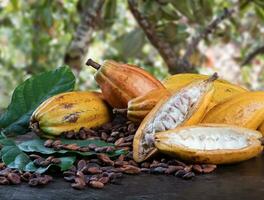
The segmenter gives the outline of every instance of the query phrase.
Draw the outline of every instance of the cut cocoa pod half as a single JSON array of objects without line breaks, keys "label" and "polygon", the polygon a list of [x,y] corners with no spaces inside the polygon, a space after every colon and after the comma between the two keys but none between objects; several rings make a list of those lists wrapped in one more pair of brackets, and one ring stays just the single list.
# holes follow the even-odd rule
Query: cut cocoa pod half
[{"label": "cut cocoa pod half", "polygon": [[205,116],[202,122],[205,123],[219,123],[226,124],[235,125],[256,130],[264,120],[263,115],[264,117],[264,92],[260,91],[254,92],[245,92],[241,94],[238,94],[217,105],[208,112]]},{"label": "cut cocoa pod half", "polygon": [[175,92],[170,96],[167,96],[161,99],[151,111],[144,119],[137,131],[134,138],[133,145],[133,157],[136,162],[141,162],[147,159],[157,152],[157,150],[154,145],[154,135],[156,132],[160,132],[176,128],[176,127],[186,125],[191,125],[199,123],[203,117],[206,111],[208,105],[212,97],[214,90],[212,82],[217,78],[216,74],[206,80],[197,81]]},{"label": "cut cocoa pod half", "polygon": [[97,71],[95,75],[95,79],[102,91],[102,93],[105,99],[112,107],[117,108],[127,108],[128,101],[132,99],[147,93],[152,90],[159,88],[165,88],[162,83],[150,74],[137,66],[128,64],[124,64],[120,63],[110,60],[105,61],[102,65],[99,64],[90,59],[89,59],[86,64],[93,67],[97,69]]},{"label": "cut cocoa pod half", "polygon": [[180,127],[169,131],[157,133],[155,135],[155,146],[162,152],[192,163],[222,164],[228,164],[240,162],[255,157],[260,154],[263,148],[260,141],[258,139],[262,135],[257,131],[234,126],[212,124],[203,126],[198,126]]},{"label": "cut cocoa pod half", "polygon": [[[214,85],[215,91],[208,109],[209,110],[215,106],[216,105],[222,102],[235,95],[243,93],[248,91],[248,90],[238,85],[234,84],[222,79],[219,79],[214,82]],[[198,74],[187,73],[184,73],[180,74],[173,75],[164,80],[163,82],[164,86],[170,91],[172,91],[176,89],[178,89],[194,81],[207,79],[209,77],[208,75]]]}]

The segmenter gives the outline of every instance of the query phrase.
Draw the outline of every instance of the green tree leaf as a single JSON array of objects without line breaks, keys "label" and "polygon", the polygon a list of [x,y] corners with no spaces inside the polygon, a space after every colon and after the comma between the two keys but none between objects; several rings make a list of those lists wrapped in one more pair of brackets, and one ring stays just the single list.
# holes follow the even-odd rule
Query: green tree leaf
[{"label": "green tree leaf", "polygon": [[18,169],[24,171],[28,171],[40,173],[44,173],[46,171],[51,167],[54,166],[58,167],[63,171],[67,170],[72,167],[73,163],[74,163],[76,158],[74,156],[60,157],[59,158],[61,162],[58,164],[51,164],[46,167],[36,167],[27,154],[22,151],[15,143],[15,142],[9,139],[2,139],[1,141],[0,139],[0,144],[4,146],[1,150],[1,158],[4,163],[10,168],[14,169]]},{"label": "green tree leaf", "polygon": [[143,45],[145,44],[146,40],[145,41],[145,36],[142,30],[138,28],[137,28],[127,33],[126,33],[117,38],[111,45],[117,49],[120,55],[118,56],[126,58],[132,57],[135,57],[139,55],[141,53]]},{"label": "green tree leaf", "polygon": [[28,79],[18,86],[13,93],[11,102],[7,109],[7,111],[0,116],[0,126],[3,130],[2,132],[8,135],[13,133],[17,135],[26,133],[28,131],[29,121],[31,115],[38,105],[48,98],[54,95],[64,92],[73,90],[75,83],[75,78],[69,67],[64,66],[57,69],[39,74]]},{"label": "green tree leaf", "polygon": [[[78,154],[84,156],[89,156],[94,155],[97,153],[93,151],[85,152],[76,151],[68,150],[55,150],[52,148],[48,148],[44,146],[44,144],[45,140],[39,139],[33,139],[35,140],[31,140],[20,143],[18,146],[21,151],[28,152],[32,153],[32,152],[44,154],[46,155],[58,153],[61,154],[71,153],[72,154]],[[73,140],[61,139],[63,145],[64,144],[76,144],[81,147],[87,146],[90,144],[95,144],[99,147],[108,146],[113,146],[113,144],[111,143],[107,143],[101,140]],[[125,151],[116,150],[108,154],[110,156],[117,156],[126,153]]]}]

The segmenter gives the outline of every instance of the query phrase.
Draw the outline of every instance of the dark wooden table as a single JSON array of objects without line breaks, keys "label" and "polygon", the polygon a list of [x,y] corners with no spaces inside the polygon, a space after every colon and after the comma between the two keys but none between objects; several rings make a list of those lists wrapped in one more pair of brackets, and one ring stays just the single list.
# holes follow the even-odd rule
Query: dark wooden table
[{"label": "dark wooden table", "polygon": [[47,200],[54,199],[58,200],[63,199],[68,200],[72,199],[79,200],[85,199],[89,200],[100,199],[119,200],[117,199],[128,200],[152,200],[157,199],[162,200],[169,199],[178,200],[193,199],[202,200],[206,199],[211,200],[233,200],[237,199],[242,200],[259,200],[264,199],[264,155],[239,164],[219,167],[214,173],[206,175],[197,176],[192,180],[186,181],[172,176],[158,175],[125,176],[122,180],[120,185],[107,185],[104,189],[99,190],[88,188],[84,190],[80,191],[72,189],[69,183],[65,182],[62,178],[55,178],[54,182],[42,188],[32,188],[25,184],[18,186],[0,186],[0,200]]}]

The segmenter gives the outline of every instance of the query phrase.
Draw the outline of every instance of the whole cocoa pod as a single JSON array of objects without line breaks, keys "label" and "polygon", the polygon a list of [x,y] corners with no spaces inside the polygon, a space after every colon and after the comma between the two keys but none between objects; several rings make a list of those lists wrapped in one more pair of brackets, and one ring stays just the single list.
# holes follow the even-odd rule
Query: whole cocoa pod
[{"label": "whole cocoa pod", "polygon": [[119,63],[111,60],[105,61],[101,66],[97,63],[90,59],[89,59],[86,64],[92,66],[98,70],[94,77],[96,81],[99,85],[102,91],[103,95],[106,100],[112,107],[117,108],[127,108],[128,101],[132,99],[147,93],[152,90],[159,88],[165,88],[160,81],[155,78],[144,70],[134,65],[124,64]]},{"label": "whole cocoa pod", "polygon": [[107,123],[110,119],[110,112],[107,105],[97,93],[91,92],[79,92],[69,92],[56,95],[50,98],[45,101],[36,109],[32,115],[31,119],[30,126],[36,133],[43,137],[50,138],[57,136],[64,132],[69,131],[78,131],[82,128],[91,128],[103,125],[105,123]]}]

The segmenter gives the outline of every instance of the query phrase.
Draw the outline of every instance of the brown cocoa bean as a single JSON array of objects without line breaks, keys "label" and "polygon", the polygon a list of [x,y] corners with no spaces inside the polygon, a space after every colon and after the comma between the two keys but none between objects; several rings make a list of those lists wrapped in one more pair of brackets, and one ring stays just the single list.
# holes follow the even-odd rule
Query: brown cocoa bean
[{"label": "brown cocoa bean", "polygon": [[124,138],[123,137],[119,138],[118,140],[116,140],[114,144],[116,145],[114,146],[120,146],[123,142],[124,144]]},{"label": "brown cocoa bean", "polygon": [[181,166],[169,165],[165,172],[167,174],[172,174],[178,171],[178,170],[182,170],[185,168]]},{"label": "brown cocoa bean", "polygon": [[98,181],[90,181],[89,184],[89,186],[93,188],[100,189],[104,187],[104,184],[102,182]]},{"label": "brown cocoa bean", "polygon": [[44,144],[45,147],[50,148],[53,146],[53,142],[55,142],[51,139],[49,139],[45,141]]},{"label": "brown cocoa bean", "polygon": [[81,147],[77,150],[83,152],[89,152],[90,150],[90,148],[88,147]]},{"label": "brown cocoa bean", "polygon": [[114,166],[114,161],[113,161],[105,154],[99,154],[97,155],[98,159],[99,159],[104,163],[108,165]]},{"label": "brown cocoa bean", "polygon": [[215,170],[217,166],[216,165],[212,165],[206,164],[208,165],[202,165],[203,171],[203,173],[210,173]]},{"label": "brown cocoa bean", "polygon": [[52,144],[52,146],[53,148],[57,146],[62,145],[62,142],[59,140],[55,140]]},{"label": "brown cocoa bean", "polygon": [[81,190],[85,188],[86,184],[84,179],[79,177],[75,177],[74,181],[76,182],[70,185],[75,189]]},{"label": "brown cocoa bean", "polygon": [[8,179],[5,177],[0,177],[0,185],[8,185],[9,183]]},{"label": "brown cocoa bean", "polygon": [[98,181],[104,184],[104,185],[108,183],[110,179],[108,176],[105,176],[101,177]]},{"label": "brown cocoa bean", "polygon": [[102,132],[101,135],[101,139],[105,141],[107,140],[109,136],[108,135],[106,132]]},{"label": "brown cocoa bean", "polygon": [[184,169],[186,172],[190,172],[192,169],[192,165],[187,165],[189,166],[184,167]]},{"label": "brown cocoa bean", "polygon": [[77,144],[67,144],[63,146],[63,149],[69,150],[76,151],[80,148],[79,147]]},{"label": "brown cocoa bean", "polygon": [[114,131],[111,133],[111,137],[116,137],[120,134],[119,133],[118,131]]},{"label": "brown cocoa bean", "polygon": [[194,166],[193,164],[192,170],[197,173],[202,173],[203,171],[202,167],[200,165],[196,164]]},{"label": "brown cocoa bean", "polygon": [[61,160],[58,158],[54,158],[50,161],[52,162],[50,163],[57,164],[61,163]]},{"label": "brown cocoa bean", "polygon": [[192,178],[196,175],[192,172],[187,172],[186,174],[182,176],[182,178],[187,180]]},{"label": "brown cocoa bean", "polygon": [[39,183],[39,182],[38,178],[31,178],[28,183],[29,185],[33,187],[38,185]]},{"label": "brown cocoa bean", "polygon": [[140,166],[143,168],[149,168],[150,167],[150,163],[148,162],[143,162],[143,164],[142,162]]},{"label": "brown cocoa bean", "polygon": [[184,170],[178,170],[175,174],[176,177],[181,177],[182,178],[187,172]]},{"label": "brown cocoa bean", "polygon": [[87,172],[91,174],[99,174],[103,172],[100,168],[96,167],[91,167],[87,169]]},{"label": "brown cocoa bean", "polygon": [[84,170],[84,169],[86,166],[86,161],[82,159],[82,160],[79,161],[77,165],[77,170],[80,171]]},{"label": "brown cocoa bean", "polygon": [[31,154],[29,155],[30,159],[34,159],[33,160],[41,158],[41,156],[36,154]]},{"label": "brown cocoa bean", "polygon": [[136,167],[132,165],[123,165],[125,166],[121,167],[122,172],[128,174],[139,174],[141,172],[140,168]]},{"label": "brown cocoa bean", "polygon": [[21,182],[20,176],[15,173],[9,173],[7,176],[7,177],[10,182],[10,183],[15,184],[20,184]]}]

